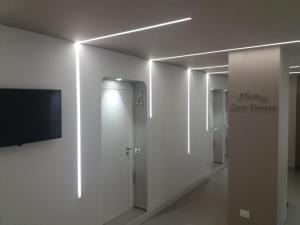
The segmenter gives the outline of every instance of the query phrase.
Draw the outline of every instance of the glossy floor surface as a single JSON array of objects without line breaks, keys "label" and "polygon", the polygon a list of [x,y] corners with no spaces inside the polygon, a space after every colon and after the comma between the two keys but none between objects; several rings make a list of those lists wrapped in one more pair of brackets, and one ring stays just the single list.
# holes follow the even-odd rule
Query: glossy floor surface
[{"label": "glossy floor surface", "polygon": [[[144,223],[144,225],[228,225],[227,220],[227,188],[228,184],[227,179],[229,170],[225,169],[215,175],[207,181],[185,196],[176,202],[162,213]],[[289,191],[288,195],[289,199],[288,217],[286,225],[300,225],[300,172],[296,172],[290,169],[289,174]]]}]

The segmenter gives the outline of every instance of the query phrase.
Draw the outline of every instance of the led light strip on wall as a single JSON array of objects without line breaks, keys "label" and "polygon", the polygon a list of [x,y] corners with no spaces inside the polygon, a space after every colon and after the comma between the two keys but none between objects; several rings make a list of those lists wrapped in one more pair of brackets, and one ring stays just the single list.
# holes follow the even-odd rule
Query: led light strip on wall
[{"label": "led light strip on wall", "polygon": [[209,73],[206,73],[206,131],[209,131],[209,77],[210,77]]},{"label": "led light strip on wall", "polygon": [[152,118],[152,60],[150,60],[148,61],[149,71],[149,118]]},{"label": "led light strip on wall", "polygon": [[80,80],[80,45],[79,43],[75,43],[76,72],[76,93],[77,113],[77,194],[78,198],[81,198],[81,181],[82,183],[81,178],[81,109]]},{"label": "led light strip on wall", "polygon": [[187,71],[187,91],[188,89],[187,94],[187,152],[188,154],[192,153],[190,151],[190,80],[191,72],[189,68]]}]

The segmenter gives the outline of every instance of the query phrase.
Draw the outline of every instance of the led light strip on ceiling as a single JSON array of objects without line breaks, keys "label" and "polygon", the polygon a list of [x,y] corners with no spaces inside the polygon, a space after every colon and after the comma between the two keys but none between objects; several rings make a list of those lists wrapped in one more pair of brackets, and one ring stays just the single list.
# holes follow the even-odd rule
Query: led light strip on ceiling
[{"label": "led light strip on ceiling", "polygon": [[210,72],[207,74],[211,75],[222,74],[228,74],[228,71],[219,71],[217,72]]},{"label": "led light strip on ceiling", "polygon": [[187,18],[180,19],[171,21],[158,24],[144,27],[131,30],[120,32],[113,34],[102,36],[85,40],[79,41],[77,42],[81,44],[82,44],[94,41],[99,40],[110,38],[118,36],[126,35],[132,33],[134,33],[147,30],[153,29],[157,28],[174,24],[185,22],[193,19],[191,17],[187,17]]},{"label": "led light strip on ceiling", "polygon": [[[228,71],[220,71],[216,72],[210,72],[207,74],[212,75],[223,74],[227,74],[230,72]],[[296,71],[294,72],[289,72],[289,74],[300,74],[300,71]]]},{"label": "led light strip on ceiling", "polygon": [[188,57],[205,55],[212,54],[228,52],[232,52],[242,50],[253,49],[267,47],[276,46],[293,44],[300,43],[300,40],[295,40],[293,41],[282,42],[267,44],[259,45],[244,47],[227,49],[212,51],[195,53],[182,55],[172,56],[168,57],[158,58],[152,59],[152,61],[164,61],[173,59],[184,58]]},{"label": "led light strip on ceiling", "polygon": [[190,70],[204,70],[208,69],[221,68],[226,68],[230,66],[228,65],[217,65],[219,66],[214,66],[200,67],[190,68]]},{"label": "led light strip on ceiling", "polygon": [[[228,65],[216,65],[218,66],[213,66],[201,67],[189,68],[191,71],[200,70],[212,69],[221,68],[227,68],[230,66]],[[296,65],[298,66],[289,66],[289,69],[295,69],[300,68],[300,66]],[[229,71],[224,71],[222,72],[222,70],[220,73],[224,73]],[[214,73],[218,73],[216,72],[211,72],[210,74]]]}]

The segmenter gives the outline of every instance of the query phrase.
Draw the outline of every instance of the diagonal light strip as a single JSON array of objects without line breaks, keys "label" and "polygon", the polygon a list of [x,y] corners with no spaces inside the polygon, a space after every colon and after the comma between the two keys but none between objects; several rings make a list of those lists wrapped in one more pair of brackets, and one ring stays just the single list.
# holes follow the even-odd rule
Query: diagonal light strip
[{"label": "diagonal light strip", "polygon": [[292,41],[273,43],[269,44],[259,45],[244,47],[227,49],[212,51],[195,53],[191,54],[180,55],[167,57],[161,58],[152,59],[152,61],[163,61],[173,59],[183,58],[197,56],[212,54],[220,53],[237,51],[241,50],[254,49],[258,48],[275,46],[286,45],[291,44],[300,43],[300,40],[294,40],[296,41]]},{"label": "diagonal light strip", "polygon": [[193,19],[191,17],[187,17],[187,18],[180,19],[167,22],[154,25],[144,27],[131,30],[126,31],[113,34],[102,36],[85,40],[79,41],[79,43],[83,44],[85,43],[94,41],[99,40],[110,38],[118,36],[124,35],[141,31],[143,31],[147,30],[161,27],[183,22],[188,21]]}]

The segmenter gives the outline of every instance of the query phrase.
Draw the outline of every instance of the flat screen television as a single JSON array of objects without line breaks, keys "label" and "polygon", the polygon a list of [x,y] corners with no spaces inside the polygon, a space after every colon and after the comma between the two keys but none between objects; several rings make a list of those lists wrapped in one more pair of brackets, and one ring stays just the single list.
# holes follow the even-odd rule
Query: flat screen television
[{"label": "flat screen television", "polygon": [[0,147],[11,146],[15,145],[19,146],[28,143],[37,142],[45,140],[60,138],[62,137],[61,101],[61,90],[51,90],[29,89],[0,89]]}]

